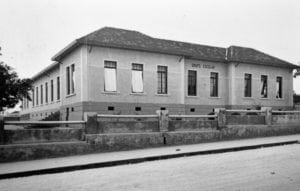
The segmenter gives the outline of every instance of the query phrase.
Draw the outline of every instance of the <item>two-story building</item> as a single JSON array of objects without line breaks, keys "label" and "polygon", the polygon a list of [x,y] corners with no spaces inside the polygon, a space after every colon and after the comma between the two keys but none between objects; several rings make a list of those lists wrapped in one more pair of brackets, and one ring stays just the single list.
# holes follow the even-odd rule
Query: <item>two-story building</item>
[{"label": "two-story building", "polygon": [[58,110],[63,120],[83,119],[83,112],[96,112],[104,114],[154,114],[156,110],[168,110],[172,113],[181,114],[206,114],[212,112],[216,107],[252,109],[262,106],[270,106],[276,109],[290,109],[293,105],[293,71],[297,66],[277,58],[251,48],[232,46],[225,48],[154,38],[136,31],[105,27],[75,40],[51,58],[55,62],[33,77],[32,102],[24,100],[22,114],[32,119],[41,119]]}]

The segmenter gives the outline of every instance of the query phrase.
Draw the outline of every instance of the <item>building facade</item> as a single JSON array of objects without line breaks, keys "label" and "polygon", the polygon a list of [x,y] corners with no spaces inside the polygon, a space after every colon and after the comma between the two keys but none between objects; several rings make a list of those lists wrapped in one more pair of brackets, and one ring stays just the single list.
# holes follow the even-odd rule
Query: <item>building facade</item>
[{"label": "building facade", "polygon": [[181,114],[207,114],[212,112],[214,108],[224,107],[229,108],[252,109],[264,106],[270,106],[276,109],[290,109],[293,105],[293,71],[297,66],[261,52],[250,48],[232,46],[228,48],[215,47],[153,38],[139,32],[113,28],[105,27],[76,40],[55,55],[52,59],[54,63],[33,77],[32,101],[24,100],[22,114],[26,118],[40,120],[60,110],[61,120],[82,120],[84,112],[96,112],[104,114],[154,114],[156,110],[168,110],[172,113]]}]

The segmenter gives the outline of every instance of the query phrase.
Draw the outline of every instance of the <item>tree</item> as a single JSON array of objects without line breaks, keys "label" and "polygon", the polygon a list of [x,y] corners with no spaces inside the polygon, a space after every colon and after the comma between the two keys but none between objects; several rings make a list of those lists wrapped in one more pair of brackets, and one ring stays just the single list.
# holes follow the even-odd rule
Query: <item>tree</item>
[{"label": "tree", "polygon": [[31,83],[31,79],[20,79],[17,74],[11,67],[7,65],[2,61],[0,61],[0,111],[3,111],[4,106],[5,107],[11,108],[13,107],[20,101],[24,98],[27,98],[30,102],[31,100],[29,93],[29,92],[32,88]]}]

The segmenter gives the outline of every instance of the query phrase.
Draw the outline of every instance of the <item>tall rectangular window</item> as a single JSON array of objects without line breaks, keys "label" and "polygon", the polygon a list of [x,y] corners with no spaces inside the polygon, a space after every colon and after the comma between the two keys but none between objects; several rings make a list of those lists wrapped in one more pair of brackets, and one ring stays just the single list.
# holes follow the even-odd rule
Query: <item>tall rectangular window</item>
[{"label": "tall rectangular window", "polygon": [[32,93],[32,107],[34,107],[35,103],[35,88],[33,86]]},{"label": "tall rectangular window", "polygon": [[262,75],[261,78],[261,98],[267,98],[268,96],[268,84],[267,80],[268,80],[266,75]]},{"label": "tall rectangular window", "polygon": [[160,94],[167,94],[168,87],[167,86],[167,66],[158,66],[157,69],[157,75],[158,73],[157,79],[158,77],[157,82],[158,80],[157,93]]},{"label": "tall rectangular window", "polygon": [[46,81],[45,86],[45,103],[48,103],[48,84]]},{"label": "tall rectangular window", "polygon": [[280,99],[283,98],[282,93],[282,77],[276,77],[276,98]]},{"label": "tall rectangular window", "polygon": [[42,105],[43,103],[43,85],[40,85],[40,101]]},{"label": "tall rectangular window", "polygon": [[36,89],[36,105],[39,105],[39,91],[37,86]]},{"label": "tall rectangular window", "polygon": [[70,66],[66,67],[66,83],[67,95],[70,95],[70,67],[68,67]]},{"label": "tall rectangular window", "polygon": [[57,80],[57,100],[60,100],[60,78],[58,75]]},{"label": "tall rectangular window", "polygon": [[132,64],[132,92],[135,93],[142,93],[143,91],[143,65],[141,64]]},{"label": "tall rectangular window", "polygon": [[51,82],[50,87],[51,85],[50,89],[51,93],[50,91],[51,98],[51,102],[55,101],[54,100],[54,87],[53,80],[51,80],[50,84]]},{"label": "tall rectangular window", "polygon": [[218,73],[214,72],[211,72],[210,81],[210,96],[213,97],[218,97]]},{"label": "tall rectangular window", "polygon": [[117,81],[116,76],[117,62],[113,61],[104,61],[104,82],[105,80],[104,89],[107,92],[113,92],[117,91]]},{"label": "tall rectangular window", "polygon": [[196,96],[197,94],[197,71],[188,70],[188,96]]},{"label": "tall rectangular window", "polygon": [[252,96],[252,92],[250,91],[252,91],[251,87],[252,85],[251,86],[252,81],[251,83],[252,79],[252,75],[250,74],[245,74],[244,79],[244,97],[250,97]]},{"label": "tall rectangular window", "polygon": [[71,93],[74,94],[75,92],[75,64],[72,64],[71,67]]},{"label": "tall rectangular window", "polygon": [[75,92],[75,64],[71,64],[73,65],[66,67],[66,83],[67,95],[74,94]]}]

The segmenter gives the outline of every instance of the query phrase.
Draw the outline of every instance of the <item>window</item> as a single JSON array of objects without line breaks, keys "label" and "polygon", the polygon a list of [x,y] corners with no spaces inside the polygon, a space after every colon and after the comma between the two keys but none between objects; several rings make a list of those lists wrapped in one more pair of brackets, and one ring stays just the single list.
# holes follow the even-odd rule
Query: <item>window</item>
[{"label": "window", "polygon": [[67,95],[70,95],[70,67],[68,67],[70,66],[66,67],[66,85],[67,87],[66,86],[67,90]]},{"label": "window", "polygon": [[66,75],[67,95],[74,94],[75,92],[75,64],[71,64],[73,65],[66,67]]},{"label": "window", "polygon": [[252,94],[251,90],[251,86],[252,76],[251,74],[245,74],[244,79],[244,97],[249,97],[253,96],[250,94]]},{"label": "window", "polygon": [[168,89],[167,84],[167,66],[159,66],[157,67],[158,81],[157,93],[160,94],[167,94],[167,87]]},{"label": "window", "polygon": [[281,99],[282,97],[282,77],[276,77],[276,98]]},{"label": "window", "polygon": [[75,92],[75,66],[73,63],[71,66],[71,93],[74,94]]},{"label": "window", "polygon": [[210,81],[210,96],[213,97],[218,97],[218,73],[214,72],[211,72]]},{"label": "window", "polygon": [[36,87],[36,104],[37,106],[39,104],[38,99],[39,101],[38,97],[39,97],[38,87]]},{"label": "window", "polygon": [[40,97],[40,101],[42,105],[43,103],[43,85],[40,85],[40,92],[41,90]]},{"label": "window", "polygon": [[48,84],[46,81],[45,86],[45,103],[48,103]]},{"label": "window", "polygon": [[141,64],[132,64],[132,92],[135,93],[142,93],[143,91],[143,65]]},{"label": "window", "polygon": [[141,111],[141,107],[135,107],[135,111]]},{"label": "window", "polygon": [[60,100],[60,77],[57,77],[57,100]]},{"label": "window", "polygon": [[34,107],[35,103],[35,91],[33,86],[32,93],[32,107]]},{"label": "window", "polygon": [[197,94],[197,87],[196,89],[197,83],[197,72],[195,71],[188,70],[188,96],[196,96]]},{"label": "window", "polygon": [[117,91],[117,87],[116,82],[117,82],[116,77],[116,73],[117,63],[113,61],[104,61],[104,76],[105,80],[104,89],[106,92],[115,92]]},{"label": "window", "polygon": [[261,98],[267,98],[268,96],[268,90],[267,77],[266,75],[262,75],[261,78]]},{"label": "window", "polygon": [[50,87],[51,85],[50,89],[51,88],[50,92],[51,90],[51,102],[55,101],[54,100],[54,88],[53,81],[52,79],[50,83],[51,83]]}]

